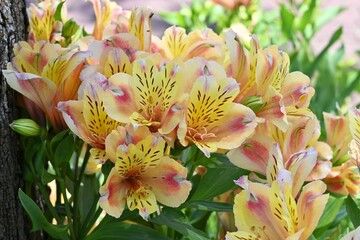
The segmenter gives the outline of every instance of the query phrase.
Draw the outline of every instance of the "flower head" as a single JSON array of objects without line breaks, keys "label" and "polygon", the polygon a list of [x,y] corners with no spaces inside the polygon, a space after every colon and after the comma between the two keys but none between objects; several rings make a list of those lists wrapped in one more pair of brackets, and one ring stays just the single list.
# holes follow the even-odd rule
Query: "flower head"
[{"label": "flower head", "polygon": [[25,42],[18,43],[15,47],[15,56],[12,61],[8,66],[8,70],[4,70],[3,72],[8,84],[15,90],[33,102],[41,109],[56,131],[63,129],[65,125],[61,115],[55,109],[59,101],[64,101],[76,98],[78,88],[80,84],[80,73],[85,63],[86,58],[89,57],[89,52],[74,51],[73,49],[65,49],[56,44],[52,44],[47,42],[42,41],[35,43],[33,47]]},{"label": "flower head", "polygon": [[276,239],[287,239],[289,236],[292,239],[308,239],[316,226],[324,209],[329,196],[323,194],[326,189],[326,185],[320,181],[314,181],[304,186],[297,201],[292,193],[291,174],[285,170],[280,170],[275,180],[270,187],[259,183],[255,183],[248,181],[246,177],[240,178],[236,183],[245,189],[235,197],[234,213],[235,217],[235,224],[238,230],[237,232],[227,234],[227,239],[238,239],[242,237],[249,239],[261,239],[265,240]]},{"label": "flower head", "polygon": [[167,206],[176,207],[185,201],[191,189],[191,183],[186,180],[187,170],[177,162],[164,154],[165,143],[163,139],[152,135],[145,126],[134,129],[130,125],[125,128],[120,128],[110,134],[106,143],[106,149],[110,158],[115,164],[108,177],[105,185],[100,188],[100,206],[109,214],[115,217],[119,217],[124,209],[126,203],[130,210],[138,209],[141,216],[146,220],[148,215],[159,210],[157,201]]}]

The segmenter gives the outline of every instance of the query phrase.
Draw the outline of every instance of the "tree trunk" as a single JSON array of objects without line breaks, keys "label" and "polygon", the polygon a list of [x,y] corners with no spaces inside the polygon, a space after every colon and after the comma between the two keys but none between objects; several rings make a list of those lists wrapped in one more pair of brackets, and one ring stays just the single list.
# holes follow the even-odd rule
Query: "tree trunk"
[{"label": "tree trunk", "polygon": [[[12,240],[13,239],[27,239],[24,224],[24,213],[18,198],[18,190],[21,185],[22,181],[21,169],[19,163],[22,158],[19,148],[18,136],[9,128],[9,124],[17,117],[16,103],[14,93],[7,85],[5,79],[0,72],[0,164],[0,239]],[[27,21],[25,0],[0,0],[0,69],[6,69],[7,62],[9,62],[13,56],[13,44],[21,40],[24,40],[26,36],[26,29]]]}]

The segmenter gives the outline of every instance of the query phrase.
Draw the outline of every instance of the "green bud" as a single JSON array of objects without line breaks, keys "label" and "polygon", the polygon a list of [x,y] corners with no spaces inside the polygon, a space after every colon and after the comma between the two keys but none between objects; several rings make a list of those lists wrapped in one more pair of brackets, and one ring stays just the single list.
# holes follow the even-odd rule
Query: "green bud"
[{"label": "green bud", "polygon": [[31,119],[17,119],[10,124],[10,127],[16,132],[24,136],[37,136],[41,134],[41,128],[36,122]]},{"label": "green bud", "polygon": [[261,97],[257,96],[251,96],[247,98],[241,103],[244,105],[250,108],[256,113],[260,111],[265,105]]}]

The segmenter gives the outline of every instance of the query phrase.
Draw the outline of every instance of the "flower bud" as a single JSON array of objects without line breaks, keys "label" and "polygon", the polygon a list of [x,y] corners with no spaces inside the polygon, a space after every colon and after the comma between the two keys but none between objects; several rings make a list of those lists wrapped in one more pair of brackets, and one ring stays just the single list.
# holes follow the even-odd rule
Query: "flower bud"
[{"label": "flower bud", "polygon": [[10,124],[10,127],[16,132],[24,136],[37,136],[41,134],[41,128],[36,122],[31,119],[17,119]]},{"label": "flower bud", "polygon": [[256,113],[258,112],[264,107],[265,103],[263,102],[261,97],[257,96],[251,96],[247,98],[241,103],[244,105],[248,107],[254,111]]}]

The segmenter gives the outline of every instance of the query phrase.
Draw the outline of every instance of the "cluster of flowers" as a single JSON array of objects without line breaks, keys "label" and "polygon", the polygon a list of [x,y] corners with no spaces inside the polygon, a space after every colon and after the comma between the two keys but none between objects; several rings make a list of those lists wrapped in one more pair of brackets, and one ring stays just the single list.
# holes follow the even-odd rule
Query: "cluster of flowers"
[{"label": "cluster of flowers", "polygon": [[[166,206],[177,207],[186,200],[191,189],[191,182],[186,179],[187,169],[169,154],[172,148],[194,144],[208,157],[214,152],[225,151],[232,164],[254,172],[235,181],[243,190],[235,197],[234,213],[237,232],[227,234],[228,239],[297,239],[307,239],[315,228],[329,197],[325,190],[343,195],[359,193],[360,173],[354,170],[360,166],[360,110],[350,109],[348,116],[336,116],[324,113],[327,136],[327,142],[318,141],[320,134],[320,126],[316,117],[308,107],[314,92],[309,78],[300,72],[289,72],[289,56],[274,46],[263,49],[254,35],[250,39],[250,49],[246,49],[237,34],[231,30],[218,35],[210,29],[198,30],[188,33],[183,29],[175,26],[168,28],[161,39],[152,35],[151,21],[152,13],[147,9],[136,8],[130,12],[107,0],[92,0],[96,17],[93,35],[83,36],[83,30],[65,16],[64,4],[56,0],[47,0],[30,7],[30,32],[28,42],[20,42],[14,47],[15,57],[3,73],[11,87],[22,94],[23,104],[33,119],[40,123],[49,121],[55,132],[68,128],[91,147],[91,163],[94,171],[108,159],[115,164],[106,182],[100,189],[100,206],[110,215],[120,217],[126,205],[131,210],[138,209],[141,216],[146,219],[150,213],[159,212],[158,202]],[[57,11],[63,7],[62,16]]]}]

